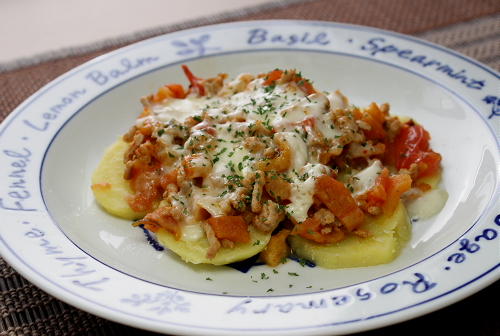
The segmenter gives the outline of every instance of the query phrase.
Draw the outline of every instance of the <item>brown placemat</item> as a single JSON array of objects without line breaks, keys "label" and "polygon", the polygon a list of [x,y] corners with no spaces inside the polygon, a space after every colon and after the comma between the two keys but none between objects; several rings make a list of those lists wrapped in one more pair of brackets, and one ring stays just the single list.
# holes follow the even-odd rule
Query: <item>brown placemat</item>
[{"label": "brown placemat", "polygon": [[[366,25],[418,36],[461,52],[495,69],[500,71],[500,0],[325,0],[295,1],[277,1],[271,4],[197,20],[173,26],[160,27],[114,40],[101,41],[95,45],[67,49],[0,67],[0,121],[4,119],[15,107],[41,87],[59,75],[88,60],[124,45],[155,35],[212,23],[261,19],[299,19],[333,21]],[[0,258],[0,335],[155,335],[103,319],[81,311],[50,296],[28,282]],[[363,335],[435,334],[476,335],[500,335],[500,324],[495,308],[500,296],[500,283],[497,283],[458,303],[434,313],[396,325],[364,333]]]}]

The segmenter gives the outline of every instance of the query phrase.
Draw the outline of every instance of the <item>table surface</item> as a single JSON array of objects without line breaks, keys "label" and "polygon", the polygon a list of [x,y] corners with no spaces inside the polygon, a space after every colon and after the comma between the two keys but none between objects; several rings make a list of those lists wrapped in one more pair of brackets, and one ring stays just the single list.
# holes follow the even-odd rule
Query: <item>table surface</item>
[{"label": "table surface", "polygon": [[[109,51],[145,38],[164,33],[211,23],[259,19],[300,19],[342,22],[373,26],[416,36],[445,46],[472,57],[496,70],[500,70],[500,0],[319,0],[299,1],[246,0],[237,2],[228,0],[205,1],[187,0],[176,3],[153,0],[127,3],[126,12],[119,0],[78,2],[74,0],[17,1],[5,0],[0,3],[0,42],[3,47],[0,56],[0,121],[4,119],[15,107],[41,87],[61,74],[84,62]],[[0,335],[156,335],[151,333],[114,323],[79,310],[50,296],[32,285],[0,258]],[[496,283],[466,299],[431,314],[392,326],[359,334],[361,335],[440,334],[500,335],[500,322],[495,304],[500,297],[500,282]],[[121,16],[131,11],[146,19],[125,26],[131,16]],[[172,8],[165,9],[165,15],[156,15],[150,8],[158,8],[166,3]],[[80,22],[87,16],[92,23],[91,27]],[[64,13],[59,18],[49,14],[53,12]],[[66,32],[58,37],[62,26]]]}]

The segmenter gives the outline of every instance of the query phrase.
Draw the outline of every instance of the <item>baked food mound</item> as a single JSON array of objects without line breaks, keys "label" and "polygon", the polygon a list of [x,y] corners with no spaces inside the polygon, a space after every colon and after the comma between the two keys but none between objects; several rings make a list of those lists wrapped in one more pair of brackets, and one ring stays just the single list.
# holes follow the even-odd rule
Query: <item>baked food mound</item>
[{"label": "baked food mound", "polygon": [[260,75],[242,74],[229,81],[225,73],[206,79],[195,77],[187,66],[182,67],[190,83],[187,89],[178,84],[164,85],[156,93],[142,98],[143,110],[130,130],[106,151],[92,178],[92,188],[98,203],[110,214],[135,221],[133,225],[139,225],[156,234],[159,241],[187,262],[221,265],[241,260],[258,254],[268,265],[276,266],[292,252],[328,268],[366,266],[389,262],[395,257],[410,236],[411,229],[403,202],[423,197],[436,187],[440,174],[441,156],[429,147],[429,132],[412,120],[405,120],[389,114],[389,105],[373,103],[364,108],[356,107],[339,91],[329,93],[317,90],[310,81],[295,70],[274,70]]}]

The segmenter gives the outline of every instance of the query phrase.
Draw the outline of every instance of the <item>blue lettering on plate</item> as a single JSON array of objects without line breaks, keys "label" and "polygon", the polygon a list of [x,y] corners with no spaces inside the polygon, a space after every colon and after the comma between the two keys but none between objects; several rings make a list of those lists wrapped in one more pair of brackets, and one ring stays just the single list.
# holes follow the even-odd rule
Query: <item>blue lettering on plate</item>
[{"label": "blue lettering on plate", "polygon": [[32,153],[28,148],[23,147],[21,150],[4,150],[2,154],[12,161],[10,163],[10,168],[7,172],[8,176],[4,177],[8,182],[7,183],[6,197],[0,198],[0,208],[7,210],[24,211],[37,211],[33,208],[29,208],[24,205],[24,202],[31,198],[32,195],[25,179],[28,171],[28,167]]},{"label": "blue lettering on plate", "polygon": [[362,301],[370,300],[372,297],[372,293],[362,288],[358,288],[355,293],[356,293],[356,297],[357,297]]},{"label": "blue lettering on plate", "polygon": [[480,90],[485,86],[485,80],[472,78],[465,69],[458,70],[445,63],[442,61],[433,59],[427,55],[416,54],[414,50],[401,48],[393,44],[387,43],[385,38],[379,37],[368,39],[368,41],[360,47],[361,50],[366,51],[372,56],[376,56],[380,54],[392,54],[411,63],[419,64],[421,67],[433,69],[439,73],[443,73],[464,85],[468,88]]},{"label": "blue lettering on plate", "polygon": [[248,33],[247,44],[252,45],[258,45],[263,43],[268,42],[272,44],[279,44],[288,46],[301,45],[320,45],[322,46],[330,44],[330,41],[326,32],[311,33],[306,31],[302,33],[298,34],[282,34],[272,33],[265,29],[261,28],[257,28],[255,29],[251,29]]},{"label": "blue lettering on plate", "polygon": [[[264,314],[272,312],[287,313],[299,310],[306,310],[331,308],[342,309],[340,308],[354,302],[364,302],[372,300],[375,296],[374,293],[362,287],[357,287],[352,294],[345,293],[331,296],[326,296],[311,300],[300,301],[300,299],[291,301],[285,301],[274,303],[263,302],[262,300],[251,298],[245,298],[230,307],[226,310],[226,314]],[[384,284],[377,289],[380,294],[386,295],[394,293],[403,288],[409,288],[411,292],[418,295],[431,290],[437,286],[436,282],[431,281],[428,277],[421,273],[413,273],[413,278],[399,282],[389,282]]]},{"label": "blue lettering on plate", "polygon": [[190,303],[188,302],[176,291],[165,290],[159,293],[151,294],[134,294],[127,298],[121,299],[121,302],[136,307],[140,306],[147,307],[149,311],[154,311],[156,314],[161,315],[165,313],[178,312],[186,313],[190,311]]},{"label": "blue lettering on plate", "polygon": [[83,89],[73,91],[66,95],[62,97],[47,110],[42,112],[37,120],[29,120],[27,119],[23,120],[24,124],[37,131],[44,132],[49,128],[50,123],[57,119],[59,115],[70,107],[73,103],[86,94],[87,90]]},{"label": "blue lettering on plate", "polygon": [[426,278],[424,274],[418,273],[414,273],[414,276],[418,279],[415,281],[403,281],[402,284],[405,285],[409,285],[414,293],[418,293],[417,294],[425,292],[433,288],[438,284],[434,282],[433,282]]},{"label": "blue lettering on plate", "polygon": [[98,70],[94,70],[88,73],[85,78],[89,80],[93,83],[102,86],[106,84],[110,81],[121,77],[137,69],[158,61],[160,57],[144,57],[138,58],[132,60],[128,58],[124,58],[119,61],[119,64],[112,68],[105,71]]},{"label": "blue lettering on plate", "polygon": [[317,300],[298,301],[270,304],[272,303],[259,304],[256,300],[249,298],[244,299],[226,311],[227,314],[237,313],[242,314],[265,314],[274,311],[282,313],[289,313],[297,309],[301,310],[324,309],[333,306],[339,306],[345,304],[350,298],[346,296],[340,296],[338,297],[333,297],[328,300],[325,298],[321,298]]},{"label": "blue lettering on plate", "polygon": [[[498,238],[498,232],[494,227],[490,227],[482,230],[480,234],[475,235],[472,240],[467,238],[463,238],[459,240],[458,244],[459,244],[458,252],[453,253],[447,257],[447,261],[454,264],[461,264],[467,260],[469,255],[475,254],[481,250],[481,245]],[[500,226],[500,214],[497,214],[494,220],[494,224],[497,226]],[[449,266],[445,266],[444,269],[449,270],[452,268]]]},{"label": "blue lettering on plate", "polygon": [[175,40],[170,43],[175,47],[180,48],[176,54],[182,56],[186,56],[191,55],[196,57],[198,56],[202,56],[206,54],[211,51],[218,51],[222,48],[218,47],[211,47],[204,45],[209,41],[211,37],[208,33],[195,38],[191,38],[186,41]]},{"label": "blue lettering on plate", "polygon": [[[110,280],[108,277],[102,277],[97,274],[97,270],[93,268],[87,263],[88,257],[84,256],[67,255],[62,248],[52,243],[46,233],[42,230],[32,225],[24,234],[25,237],[32,241],[37,242],[37,245],[42,248],[42,252],[58,263],[62,266],[63,272],[57,276],[69,280],[73,285],[95,291],[101,291],[103,288],[99,286]],[[23,221],[22,225],[31,225],[28,221]]]}]

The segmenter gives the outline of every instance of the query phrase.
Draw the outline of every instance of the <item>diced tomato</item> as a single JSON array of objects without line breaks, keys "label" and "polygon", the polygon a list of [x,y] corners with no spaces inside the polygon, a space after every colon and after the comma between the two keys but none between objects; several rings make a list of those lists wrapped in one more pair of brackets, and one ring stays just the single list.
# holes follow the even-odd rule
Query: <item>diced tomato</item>
[{"label": "diced tomato", "polygon": [[197,92],[199,96],[204,96],[206,92],[205,93],[205,88],[202,83],[202,79],[195,76],[191,71],[186,65],[182,65],[182,68],[184,72],[190,83],[190,89],[195,89]]},{"label": "diced tomato", "polygon": [[368,206],[372,206],[381,207],[383,206],[387,199],[387,193],[386,189],[388,174],[388,170],[384,169],[379,176],[378,176],[374,186],[366,193],[366,201]]},{"label": "diced tomato", "polygon": [[394,175],[389,177],[385,183],[385,188],[387,193],[387,197],[386,201],[383,206],[383,211],[385,215],[389,215],[393,213],[396,209],[399,203],[402,194],[407,191],[411,188],[412,180],[410,176],[406,174],[400,174],[398,175]]},{"label": "diced tomato", "polygon": [[267,74],[264,78],[264,82],[263,84],[264,86],[268,86],[273,84],[282,77],[283,73],[283,71],[278,69],[275,69]]},{"label": "diced tomato", "polygon": [[344,184],[327,175],[323,175],[317,178],[315,186],[315,195],[334,215],[340,219],[348,231],[352,231],[361,225],[364,221],[364,213],[359,207],[349,191]]},{"label": "diced tomato", "polygon": [[296,225],[292,233],[300,236],[306,239],[322,244],[334,243],[344,239],[345,235],[343,231],[337,230],[333,230],[327,234],[320,232],[323,228],[319,220],[312,217],[307,219],[301,223]]},{"label": "diced tomato", "polygon": [[441,155],[433,151],[429,145],[430,135],[422,126],[414,124],[413,125],[405,124],[391,145],[391,148],[388,152],[390,156],[389,161],[395,165],[397,169],[409,169],[413,163],[418,164],[418,178],[426,176],[430,176],[436,174],[439,170],[441,159]]},{"label": "diced tomato", "polygon": [[366,202],[367,202],[369,206],[376,206],[381,207],[385,215],[390,215],[394,212],[398,205],[402,194],[411,188],[412,180],[410,176],[406,174],[402,174],[389,176],[389,172],[387,168],[384,168],[381,173],[377,178],[374,187],[367,192]]},{"label": "diced tomato", "polygon": [[154,102],[160,102],[168,98],[176,98],[181,99],[185,98],[186,94],[183,86],[179,84],[169,84],[159,88],[157,92],[153,96],[153,98],[152,98]]},{"label": "diced tomato", "polygon": [[183,86],[179,84],[170,84],[165,86],[168,88],[169,88],[172,93],[174,98],[180,99],[184,99],[186,97],[186,93]]},{"label": "diced tomato", "polygon": [[[297,74],[290,80],[296,83],[301,90],[308,95],[315,93],[316,91],[310,81],[304,78],[301,75]],[[264,78],[265,79],[262,85],[266,86],[273,85],[277,80],[281,79],[283,75],[283,71],[279,69],[275,69],[267,74]]]},{"label": "diced tomato", "polygon": [[245,221],[242,216],[219,216],[217,217],[212,217],[207,220],[208,224],[212,227],[216,237],[219,239],[227,239],[234,242],[241,243],[248,243],[250,240],[250,235],[248,229],[248,225]]}]

